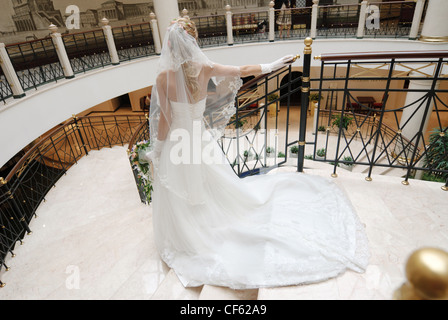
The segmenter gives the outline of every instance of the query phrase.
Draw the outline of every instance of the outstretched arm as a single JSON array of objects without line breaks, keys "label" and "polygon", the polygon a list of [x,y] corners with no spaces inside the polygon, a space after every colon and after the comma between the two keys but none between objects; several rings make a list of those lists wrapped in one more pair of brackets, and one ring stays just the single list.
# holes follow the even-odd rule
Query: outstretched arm
[{"label": "outstretched arm", "polygon": [[287,55],[271,63],[266,64],[246,65],[240,66],[240,67],[215,64],[214,65],[211,71],[211,76],[238,76],[242,77],[255,76],[272,72],[288,65],[292,63],[294,58],[293,55]]}]

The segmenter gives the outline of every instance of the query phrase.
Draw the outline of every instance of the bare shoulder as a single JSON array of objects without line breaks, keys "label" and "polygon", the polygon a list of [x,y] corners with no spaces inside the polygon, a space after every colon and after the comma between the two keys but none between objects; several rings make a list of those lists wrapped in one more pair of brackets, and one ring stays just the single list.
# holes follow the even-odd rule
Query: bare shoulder
[{"label": "bare shoulder", "polygon": [[162,85],[167,83],[168,73],[170,71],[165,71],[167,70],[160,72],[156,79],[156,84],[158,85]]}]

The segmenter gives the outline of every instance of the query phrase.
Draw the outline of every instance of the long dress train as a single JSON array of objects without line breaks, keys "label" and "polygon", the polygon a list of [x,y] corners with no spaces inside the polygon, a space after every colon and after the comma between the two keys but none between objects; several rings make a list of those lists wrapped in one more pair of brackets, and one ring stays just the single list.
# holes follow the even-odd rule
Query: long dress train
[{"label": "long dress train", "polygon": [[[173,161],[173,156],[193,159],[198,150],[193,150],[189,155],[179,148],[179,141],[166,140],[161,152],[157,173],[154,180],[153,204],[153,219],[156,245],[163,260],[174,270],[184,286],[199,286],[205,284],[241,289],[280,286],[317,282],[334,277],[348,269],[361,273],[365,270],[369,257],[368,241],[363,227],[345,193],[330,179],[299,173],[282,173],[238,178],[227,161],[212,163],[201,161],[186,163]],[[205,99],[193,104],[182,103],[171,101],[172,115],[171,134],[178,128],[194,137],[194,123],[200,123],[201,129],[207,133],[201,119],[205,108]],[[225,156],[217,143],[211,138],[213,151],[225,160]],[[209,145],[200,145],[200,152]]]}]

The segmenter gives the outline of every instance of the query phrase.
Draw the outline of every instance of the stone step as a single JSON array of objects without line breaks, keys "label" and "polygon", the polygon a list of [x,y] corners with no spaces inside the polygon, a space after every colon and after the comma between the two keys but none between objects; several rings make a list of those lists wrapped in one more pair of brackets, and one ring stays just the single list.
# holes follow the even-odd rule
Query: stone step
[{"label": "stone step", "polygon": [[166,276],[151,298],[151,300],[197,300],[202,290],[202,286],[198,287],[186,288],[184,287],[178,278],[173,269],[170,269]]},{"label": "stone step", "polygon": [[210,285],[204,285],[202,290],[199,296],[199,300],[257,300],[258,293],[258,289],[236,290],[225,287],[214,286]]}]

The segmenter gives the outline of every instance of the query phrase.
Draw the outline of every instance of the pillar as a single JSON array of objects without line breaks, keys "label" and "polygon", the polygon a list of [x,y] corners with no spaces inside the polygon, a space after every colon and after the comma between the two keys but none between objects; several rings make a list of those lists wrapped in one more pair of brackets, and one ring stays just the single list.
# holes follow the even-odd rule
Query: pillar
[{"label": "pillar", "polygon": [[319,0],[313,0],[312,10],[311,25],[310,37],[313,39],[317,38],[316,37],[317,31],[317,24],[318,12],[318,8]]},{"label": "pillar", "polygon": [[[428,124],[434,106],[434,102],[432,99],[425,118],[424,120],[427,103],[427,99],[423,102],[418,102],[410,106],[403,109],[402,116],[400,122],[401,133],[406,139],[411,140],[420,129],[422,122],[424,123],[422,131],[423,135],[426,132]],[[420,99],[428,93],[431,89],[433,84],[433,80],[410,80],[409,84],[409,88],[406,96],[405,105],[409,105]],[[438,89],[439,82],[437,83],[435,89]],[[423,76],[417,74],[414,76]],[[415,90],[423,90],[421,91],[413,91]],[[420,144],[423,142],[421,139]],[[417,107],[419,111],[416,111]],[[414,139],[413,143],[415,143]]]},{"label": "pillar", "polygon": [[426,0],[415,0],[416,2],[413,19],[411,28],[409,36],[409,40],[416,40],[417,38],[420,27],[422,15],[425,3]]},{"label": "pillar", "polygon": [[52,23],[49,27],[49,28],[51,32],[51,37],[58,57],[64,73],[65,78],[70,79],[70,78],[74,78],[74,73],[72,69],[70,61],[66,52],[64,44],[60,33],[57,32],[58,28],[58,27],[53,24]]},{"label": "pillar", "polygon": [[161,53],[161,42],[159,30],[158,26],[158,22],[156,18],[156,15],[152,12],[151,11],[150,17],[150,21],[153,39],[154,42],[155,52],[158,55],[162,54]]},{"label": "pillar", "polygon": [[0,43],[0,66],[11,89],[14,98],[16,99],[24,97],[25,95],[24,91],[20,83],[15,70],[11,62],[4,43]]},{"label": "pillar", "polygon": [[154,0],[154,6],[155,14],[157,17],[159,28],[160,39],[162,39],[162,44],[166,32],[172,21],[180,16],[178,6],[178,0]]},{"label": "pillar", "polygon": [[364,1],[361,2],[360,12],[358,26],[357,37],[358,39],[362,39],[364,36],[364,32],[366,21],[366,14],[368,2],[364,0]]},{"label": "pillar", "polygon": [[111,26],[107,24],[110,22],[107,18],[103,18],[101,21],[103,25],[102,27],[105,38],[108,48],[109,53],[111,60],[112,65],[116,65],[120,64],[120,59],[119,61],[118,53],[116,48],[114,39]]},{"label": "pillar", "polygon": [[226,5],[225,7],[226,11],[226,24],[227,38],[227,42],[229,46],[233,45],[234,42],[233,37],[232,18],[231,6],[230,5]]},{"label": "pillar", "polygon": [[270,42],[273,42],[275,38],[275,11],[274,7],[275,3],[274,1],[270,1],[269,6],[269,12],[268,16],[269,24],[269,33],[268,38]]},{"label": "pillar", "polygon": [[419,40],[429,42],[448,42],[448,19],[446,18],[448,15],[448,0],[428,0],[428,3],[424,22],[421,35]]}]

